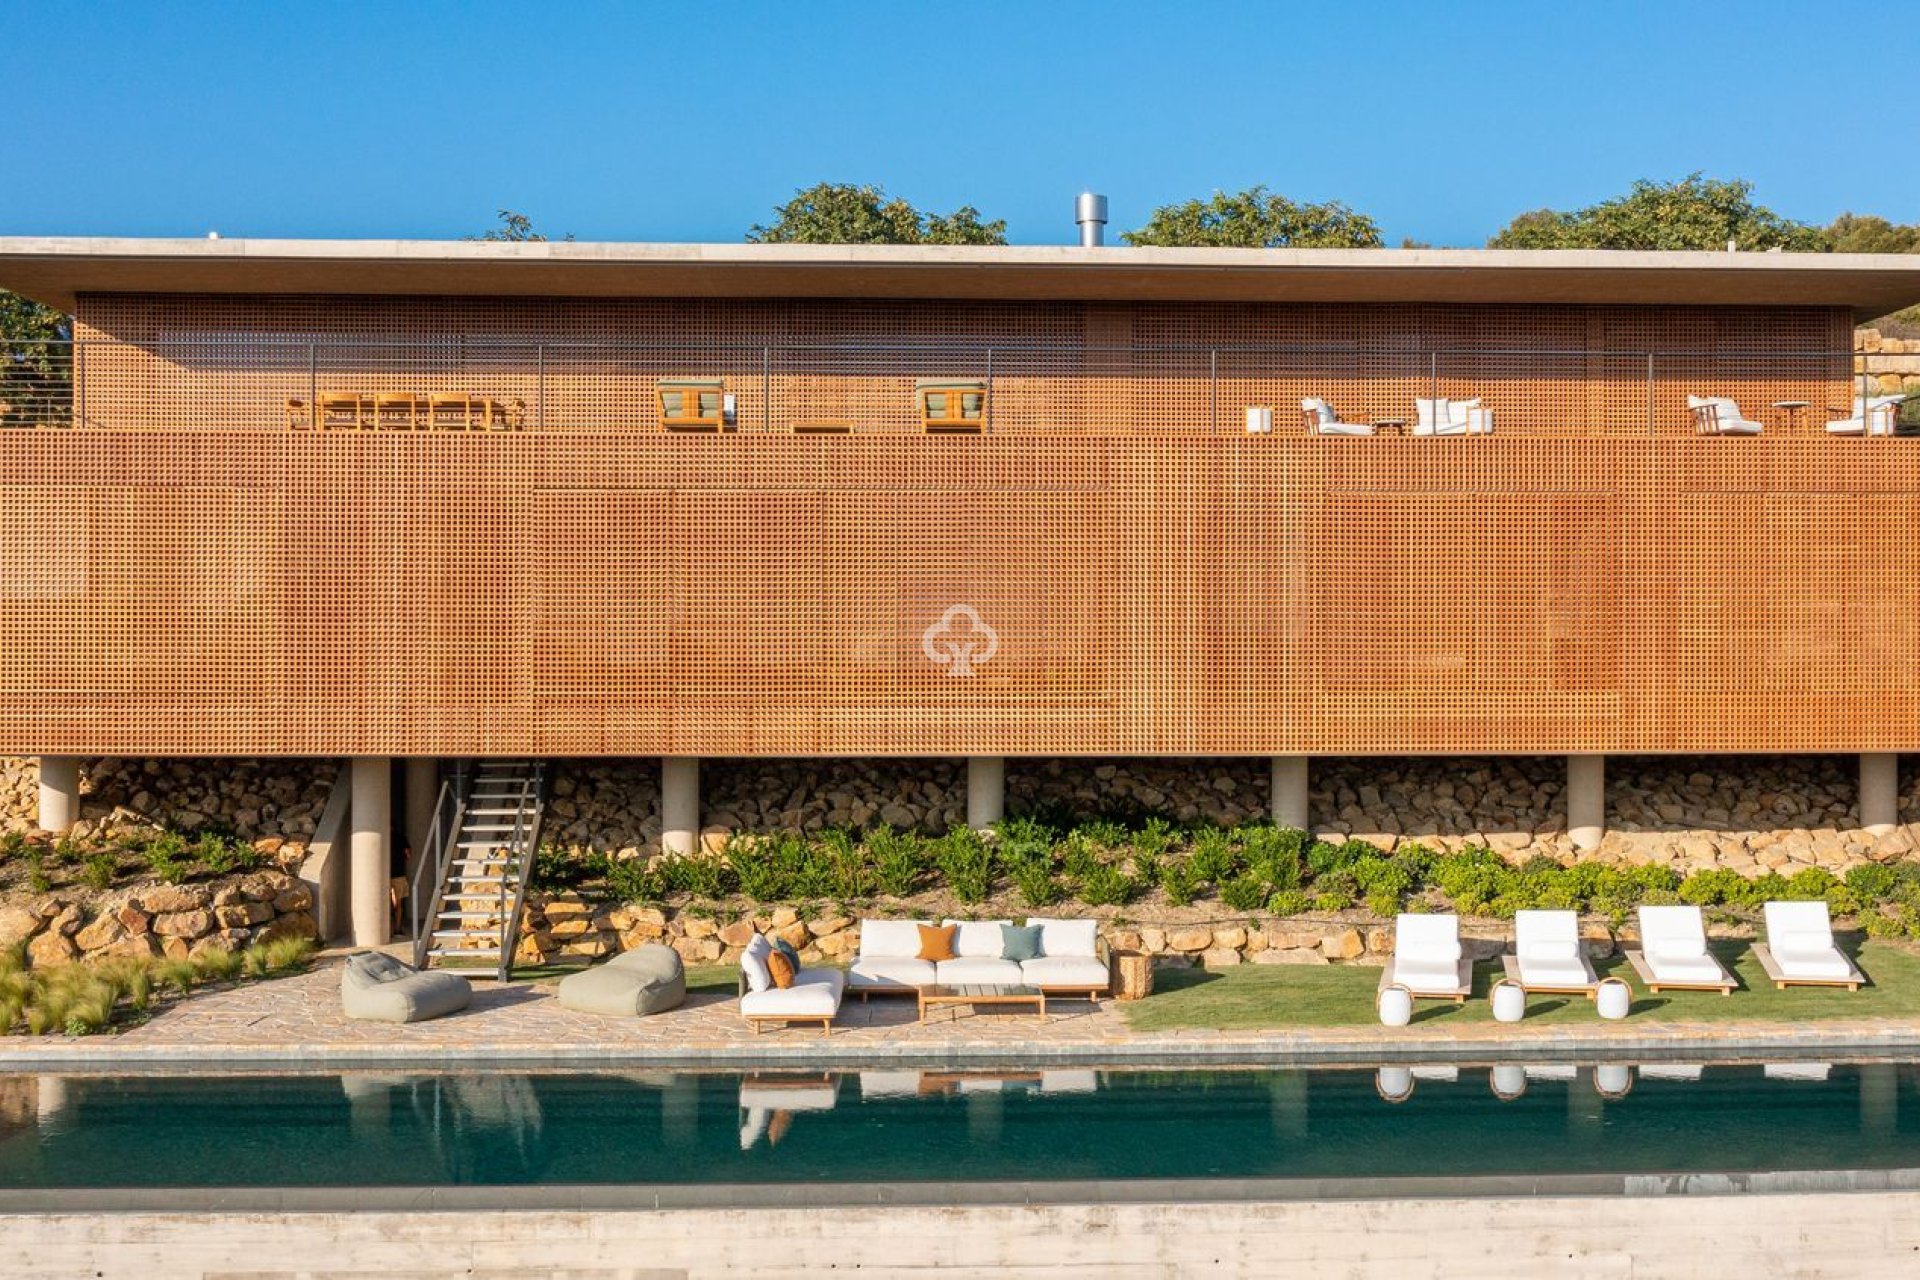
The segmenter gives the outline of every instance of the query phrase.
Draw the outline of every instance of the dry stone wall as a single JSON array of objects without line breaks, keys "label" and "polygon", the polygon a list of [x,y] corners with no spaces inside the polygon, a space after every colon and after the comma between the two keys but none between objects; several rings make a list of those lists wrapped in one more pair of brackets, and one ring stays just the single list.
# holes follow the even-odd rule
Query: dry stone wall
[{"label": "dry stone wall", "polygon": [[152,884],[96,896],[59,892],[0,904],[0,948],[25,943],[29,962],[36,967],[49,967],[78,960],[115,956],[191,958],[214,948],[233,950],[283,937],[317,937],[310,889],[285,871],[266,870],[215,882],[178,885]]}]

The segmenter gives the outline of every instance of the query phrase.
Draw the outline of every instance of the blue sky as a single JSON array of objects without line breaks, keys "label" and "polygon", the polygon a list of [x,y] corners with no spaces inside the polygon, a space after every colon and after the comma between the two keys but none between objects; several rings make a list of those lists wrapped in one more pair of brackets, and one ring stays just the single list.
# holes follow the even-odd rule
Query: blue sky
[{"label": "blue sky", "polygon": [[796,188],[821,180],[876,182],[926,208],[973,202],[1023,244],[1070,241],[1072,195],[1089,186],[1111,196],[1115,231],[1140,223],[1155,205],[1259,183],[1300,199],[1340,199],[1376,217],[1388,237],[1475,246],[1524,209],[1576,206],[1622,192],[1635,177],[1675,178],[1694,170],[1756,181],[1758,198],[1789,216],[1823,222],[1845,209],[1920,221],[1920,169],[1900,157],[1888,46],[1833,10],[1764,0],[1719,4],[1106,3],[454,4],[447,3],[69,4],[10,1],[0,13],[0,81],[10,89],[0,233],[451,238],[485,229],[501,206],[528,212],[544,231],[587,239],[736,240]]}]

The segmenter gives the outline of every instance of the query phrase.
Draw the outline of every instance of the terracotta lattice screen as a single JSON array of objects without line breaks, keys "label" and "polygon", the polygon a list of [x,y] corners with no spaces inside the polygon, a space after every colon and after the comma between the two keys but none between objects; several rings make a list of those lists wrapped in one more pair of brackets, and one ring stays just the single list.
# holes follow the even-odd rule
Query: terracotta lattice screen
[{"label": "terracotta lattice screen", "polygon": [[[1662,381],[1543,375],[1555,411],[1525,419],[1523,385],[1508,386],[1514,427],[1476,438],[1246,436],[1239,425],[1246,404],[1303,386],[1344,386],[1352,417],[1404,412],[1418,373],[1334,374],[1406,336],[1387,319],[1367,350],[1245,384],[1216,349],[1176,348],[1172,336],[1224,343],[1251,311],[979,308],[960,319],[998,342],[997,326],[1055,326],[1078,372],[994,370],[995,430],[977,435],[919,435],[910,379],[937,371],[953,316],[920,319],[929,354],[906,378],[878,360],[834,376],[858,425],[845,436],[758,429],[744,374],[736,432],[675,436],[651,423],[653,371],[603,373],[563,424],[505,432],[289,430],[279,417],[304,368],[180,369],[154,349],[162,327],[224,333],[389,327],[403,339],[435,324],[565,329],[597,316],[701,316],[703,342],[730,313],[718,305],[347,304],[110,301],[83,311],[84,336],[112,340],[86,373],[84,430],[0,433],[0,752],[396,754],[1140,754],[1850,750],[1911,748],[1920,719],[1920,455],[1906,438],[1844,439],[1784,428],[1758,438],[1695,438]],[[1608,325],[1704,331],[1729,350],[1829,348],[1844,316],[1788,313],[1777,328],[1700,313],[1570,314],[1444,316],[1492,362],[1524,338],[1543,348]],[[1844,345],[1835,377],[1773,370],[1752,354],[1696,372],[1754,403],[1846,395]],[[837,339],[845,308],[765,304],[736,322],[745,345],[791,342],[802,321]],[[1359,324],[1364,308],[1327,320],[1276,309],[1274,324]],[[1052,404],[1054,430],[1022,403]]]}]

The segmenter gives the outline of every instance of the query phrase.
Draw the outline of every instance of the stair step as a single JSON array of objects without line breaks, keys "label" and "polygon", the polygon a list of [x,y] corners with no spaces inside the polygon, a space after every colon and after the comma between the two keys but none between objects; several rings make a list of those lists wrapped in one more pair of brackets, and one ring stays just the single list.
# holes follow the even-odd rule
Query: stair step
[{"label": "stair step", "polygon": [[437,918],[442,920],[453,919],[467,920],[472,919],[497,921],[503,919],[501,913],[497,910],[474,911],[462,910],[443,910]]},{"label": "stair step", "polygon": [[430,957],[442,959],[479,959],[497,961],[501,954],[498,949],[488,950],[444,949],[436,948],[428,951]]},{"label": "stair step", "polygon": [[497,930],[443,929],[431,931],[430,936],[436,939],[464,939],[483,942],[497,951]]}]

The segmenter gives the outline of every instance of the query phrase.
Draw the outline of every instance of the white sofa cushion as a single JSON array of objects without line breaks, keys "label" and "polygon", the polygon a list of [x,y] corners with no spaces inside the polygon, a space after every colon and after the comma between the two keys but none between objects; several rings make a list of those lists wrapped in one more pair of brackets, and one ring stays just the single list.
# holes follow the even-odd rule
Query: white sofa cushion
[{"label": "white sofa cushion", "polygon": [[1045,987],[1064,987],[1078,989],[1106,988],[1109,984],[1109,975],[1106,966],[1097,959],[1089,956],[1054,956],[1048,955],[1024,962],[1019,965],[1024,984]]},{"label": "white sofa cushion", "polygon": [[773,986],[767,958],[772,949],[769,941],[764,935],[756,934],[743,950],[740,963],[751,992],[762,992]]},{"label": "white sofa cushion", "polygon": [[1029,917],[1026,924],[1041,926],[1042,957],[1070,957],[1097,958],[1098,923],[1090,919],[1065,919]]},{"label": "white sofa cushion", "polygon": [[958,921],[949,919],[941,923],[955,928],[954,953],[957,959],[1002,959],[1004,950],[1001,925],[1011,924],[1011,920],[973,921]]},{"label": "white sofa cushion", "polygon": [[935,984],[937,980],[935,963],[912,957],[861,956],[848,967],[848,980],[850,985],[857,988],[910,988]]},{"label": "white sofa cushion", "polygon": [[1314,397],[1301,400],[1301,406],[1303,411],[1314,415],[1321,426],[1337,422],[1337,415],[1325,399]]},{"label": "white sofa cushion", "polygon": [[750,992],[741,998],[741,1013],[751,1017],[827,1017],[838,1012],[847,976],[838,969],[801,969],[795,976],[793,985],[784,989],[773,987],[761,992]]},{"label": "white sofa cushion", "polygon": [[937,981],[943,985],[958,985],[969,984],[1014,986],[1023,984],[1022,969],[1019,964],[1004,959],[975,957],[939,962],[936,967]]},{"label": "white sofa cushion", "polygon": [[1349,436],[1372,436],[1375,430],[1370,423],[1334,421],[1320,423],[1317,429],[1318,433],[1324,435]]},{"label": "white sofa cushion", "polygon": [[920,950],[919,927],[931,922],[891,920],[862,920],[858,953],[862,958],[875,957],[918,957]]},{"label": "white sofa cushion", "polygon": [[1722,981],[1723,975],[1718,963],[1710,956],[1662,952],[1647,948],[1643,953],[1645,960],[1656,981],[1711,983]]},{"label": "white sofa cushion", "polygon": [[1557,958],[1523,955],[1518,959],[1522,985],[1561,986],[1582,986],[1592,981],[1583,962],[1576,958]]}]

